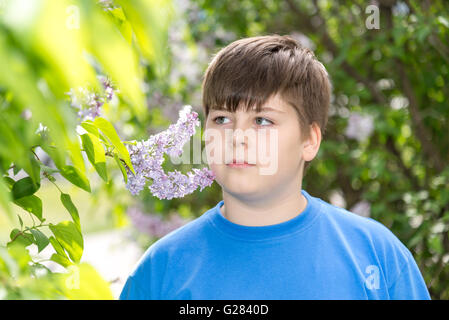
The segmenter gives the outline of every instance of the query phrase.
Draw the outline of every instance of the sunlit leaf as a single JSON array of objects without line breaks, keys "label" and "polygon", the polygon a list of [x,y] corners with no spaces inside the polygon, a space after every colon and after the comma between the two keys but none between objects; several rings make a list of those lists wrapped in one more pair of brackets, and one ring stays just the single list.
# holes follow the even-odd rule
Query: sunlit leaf
[{"label": "sunlit leaf", "polygon": [[110,141],[115,148],[121,159],[122,158],[133,173],[135,174],[135,172],[131,162],[129,153],[127,149],[122,142],[115,129],[111,123],[102,117],[98,117],[94,119],[94,123],[106,136]]},{"label": "sunlit leaf", "polygon": [[53,233],[57,241],[58,241],[68,254],[71,260],[76,263],[80,261],[83,251],[83,238],[80,232],[74,223],[70,221],[63,221],[56,225],[50,224],[49,228]]},{"label": "sunlit leaf", "polygon": [[81,228],[79,215],[78,211],[76,207],[73,203],[69,194],[67,194],[61,193],[60,197],[61,201],[70,214],[76,226],[81,233]]},{"label": "sunlit leaf", "polygon": [[98,137],[90,133],[86,133],[81,135],[82,142],[84,150],[87,155],[89,160],[96,170],[102,179],[106,182],[108,182],[107,172],[106,167],[106,160],[105,151]]},{"label": "sunlit leaf", "polygon": [[38,218],[41,222],[43,221],[42,212],[42,201],[40,198],[33,194],[28,196],[23,197],[14,200],[14,203],[21,207],[25,210],[31,213]]},{"label": "sunlit leaf", "polygon": [[79,187],[88,192],[91,192],[89,180],[76,168],[72,166],[68,165],[65,166],[61,168],[60,169],[60,174],[65,178],[75,185]]}]

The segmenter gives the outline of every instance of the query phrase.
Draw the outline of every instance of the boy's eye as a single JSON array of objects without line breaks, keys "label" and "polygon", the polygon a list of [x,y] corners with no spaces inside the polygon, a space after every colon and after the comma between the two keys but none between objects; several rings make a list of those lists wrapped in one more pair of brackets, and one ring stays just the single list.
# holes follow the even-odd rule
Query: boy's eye
[{"label": "boy's eye", "polygon": [[[264,126],[269,125],[273,124],[273,122],[265,118],[261,117],[257,117],[256,120],[256,124]],[[215,118],[214,117],[213,122],[214,122],[218,124],[223,124],[223,122],[221,122],[221,119],[225,119],[227,118],[223,116],[219,116]],[[263,121],[267,121],[269,123],[265,125],[263,123]],[[220,119],[218,123],[217,120],[219,119]]]},{"label": "boy's eye", "polygon": [[269,122],[268,126],[269,125],[273,124],[273,122],[265,118],[261,117],[257,117],[256,119],[256,123],[259,124],[261,123],[257,123],[257,120],[262,119],[262,122],[264,120]]},{"label": "boy's eye", "polygon": [[223,124],[220,122],[215,121],[218,119],[225,118],[227,118],[223,116],[219,116],[215,118],[214,117],[213,122],[214,122],[218,124]]}]

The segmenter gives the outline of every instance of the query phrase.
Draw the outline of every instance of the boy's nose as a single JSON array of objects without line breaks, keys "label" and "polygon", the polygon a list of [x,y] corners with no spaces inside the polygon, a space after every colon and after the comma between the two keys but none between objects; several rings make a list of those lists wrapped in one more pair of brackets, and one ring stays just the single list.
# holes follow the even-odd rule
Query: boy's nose
[{"label": "boy's nose", "polygon": [[237,146],[241,144],[245,144],[246,142],[246,137],[243,133],[239,133],[242,131],[238,130],[234,132],[233,138],[234,146]]},{"label": "boy's nose", "polygon": [[235,126],[235,129],[233,129],[232,134],[232,138],[233,144],[234,146],[238,146],[243,144],[248,146],[254,143],[252,143],[256,138],[256,132],[253,128],[240,126],[240,127]]}]

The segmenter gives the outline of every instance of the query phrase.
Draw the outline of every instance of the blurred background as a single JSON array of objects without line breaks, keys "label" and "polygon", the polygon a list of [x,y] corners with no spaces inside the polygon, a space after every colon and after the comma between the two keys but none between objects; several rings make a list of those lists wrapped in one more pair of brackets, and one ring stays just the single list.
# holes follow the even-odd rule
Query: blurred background
[{"label": "blurred background", "polygon": [[[318,154],[305,173],[302,187],[314,196],[363,216],[373,218],[388,227],[413,253],[433,299],[449,299],[449,140],[449,2],[444,0],[313,1],[291,0],[137,0],[131,1],[57,0],[0,0],[0,160],[4,180],[0,189],[0,299],[116,299],[133,267],[148,246],[164,235],[201,215],[221,200],[221,190],[217,183],[179,199],[159,200],[146,189],[134,197],[126,188],[123,173],[112,158],[104,162],[109,177],[103,179],[98,168],[91,165],[76,135],[80,105],[69,91],[90,84],[92,91],[102,90],[98,75],[107,76],[111,81],[111,96],[103,101],[101,116],[111,122],[122,141],[145,140],[177,121],[179,112],[184,105],[191,105],[204,124],[201,102],[201,81],[205,70],[214,53],[231,42],[240,38],[274,33],[291,35],[313,51],[329,72],[333,86],[329,122]],[[65,264],[51,257],[59,245],[46,241],[53,231],[46,223],[57,223],[77,216],[60,197],[60,193],[69,194],[78,214],[82,234],[81,251],[71,251],[70,243],[62,249],[79,264]],[[40,182],[40,186],[27,196],[27,201],[16,197],[19,181],[30,176]],[[85,175],[60,174],[56,159],[66,158]],[[206,165],[175,165],[165,161],[164,169],[186,171]],[[56,147],[44,147],[45,126],[49,129]],[[19,232],[24,234],[20,247],[6,246]],[[198,129],[195,138],[202,137]],[[31,235],[27,243],[25,234]]]}]

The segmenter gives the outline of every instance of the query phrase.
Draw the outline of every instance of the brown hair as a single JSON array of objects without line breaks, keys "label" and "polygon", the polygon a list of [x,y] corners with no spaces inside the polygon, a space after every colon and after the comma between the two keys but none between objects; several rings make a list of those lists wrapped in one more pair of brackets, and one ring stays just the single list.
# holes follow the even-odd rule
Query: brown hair
[{"label": "brown hair", "polygon": [[[313,52],[288,35],[281,36],[276,34],[239,39],[233,42],[216,53],[206,70],[202,84],[202,96],[203,110],[207,119],[210,109],[225,109],[234,113],[243,102],[245,112],[252,108],[256,105],[255,111],[259,112],[263,104],[273,95],[279,92],[282,99],[293,107],[297,113],[303,141],[310,136],[309,126],[315,121],[320,128],[323,137],[327,123],[331,91],[331,85],[328,74],[322,63],[317,60]],[[311,162],[306,162],[304,168],[305,170]]]}]

